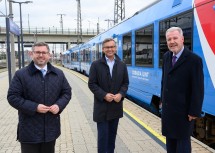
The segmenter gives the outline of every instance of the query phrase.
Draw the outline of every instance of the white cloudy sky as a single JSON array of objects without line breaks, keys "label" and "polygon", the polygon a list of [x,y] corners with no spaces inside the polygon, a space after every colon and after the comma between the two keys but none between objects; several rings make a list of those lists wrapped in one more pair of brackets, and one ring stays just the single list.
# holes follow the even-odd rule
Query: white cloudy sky
[{"label": "white cloudy sky", "polygon": [[[56,14],[66,14],[63,17],[63,27],[65,28],[76,29],[77,25],[76,23],[77,13],[77,0],[32,0],[33,3],[26,4],[22,4],[22,12],[23,28],[28,28],[28,24],[29,26],[34,28],[35,27],[42,28],[40,27],[50,28],[54,27],[56,28],[60,28],[60,16]],[[96,29],[96,24],[99,18],[100,28],[103,29],[108,29],[108,22],[103,20],[109,19],[113,20],[114,16],[114,4],[115,0],[81,0],[82,24],[83,30],[88,28],[92,29]],[[144,7],[148,4],[152,3],[155,0],[125,0],[125,14],[126,18],[130,17],[136,12]],[[14,22],[18,25],[20,25],[19,20],[20,22],[19,15],[19,4],[13,4]],[[4,14],[8,14],[9,10],[6,11],[6,6],[8,7],[8,0],[0,0],[0,16]],[[5,26],[5,19],[2,17],[0,17],[0,26]],[[19,2],[23,2],[25,0],[14,0]]]}]

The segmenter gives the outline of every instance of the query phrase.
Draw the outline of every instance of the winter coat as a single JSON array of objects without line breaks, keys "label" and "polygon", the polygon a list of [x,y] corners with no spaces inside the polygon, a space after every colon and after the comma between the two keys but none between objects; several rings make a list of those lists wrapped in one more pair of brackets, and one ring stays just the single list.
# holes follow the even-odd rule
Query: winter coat
[{"label": "winter coat", "polygon": [[[48,69],[44,79],[41,71],[35,68],[33,60],[28,66],[16,71],[9,88],[7,97],[9,104],[13,107],[18,110],[19,119],[17,133],[17,138],[20,142],[27,143],[34,143],[49,142],[54,140],[59,137],[60,133],[60,114],[69,102],[71,98],[71,88],[69,84],[62,71],[54,67],[50,63],[46,64]],[[37,113],[37,107],[39,104],[43,104],[47,106],[50,106],[54,104],[58,105],[60,110],[58,114],[52,114],[51,112],[43,113]]]},{"label": "winter coat", "polygon": [[[127,89],[128,89],[129,81],[127,69],[126,65],[121,61],[117,55],[115,55],[115,62],[113,67],[112,76],[112,78],[106,61],[105,56],[98,60],[93,62],[90,69],[88,86],[94,95],[93,121],[98,122],[109,120],[117,118],[121,118],[123,115],[123,100],[126,95]],[[107,102],[104,98],[108,92],[109,93],[115,94],[119,93],[123,96],[122,97],[121,101],[117,103],[118,102],[111,101],[113,102]]]},{"label": "winter coat", "polygon": [[189,50],[185,48],[183,52],[176,63],[172,68],[172,52],[169,51],[164,55],[162,71],[163,71],[162,78],[161,101],[162,99],[162,134],[168,138],[181,139],[188,138],[192,134],[194,121],[188,121],[188,115],[194,116],[196,117],[200,117],[202,106],[204,94],[204,84],[203,67],[201,58]]}]

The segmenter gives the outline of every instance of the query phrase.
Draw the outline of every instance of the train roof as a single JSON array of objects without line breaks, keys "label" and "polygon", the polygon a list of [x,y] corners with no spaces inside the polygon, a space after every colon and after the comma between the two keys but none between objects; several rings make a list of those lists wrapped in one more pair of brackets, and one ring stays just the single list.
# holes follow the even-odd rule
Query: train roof
[{"label": "train roof", "polygon": [[135,13],[130,17],[125,19],[119,23],[115,25],[109,29],[97,35],[92,38],[87,42],[77,46],[81,48],[92,46],[93,46],[97,43],[101,43],[104,39],[110,37],[114,38],[116,37],[120,34],[125,34],[135,29],[140,29],[141,27],[149,25],[153,23],[157,20],[162,20],[171,16],[178,14],[179,12],[183,12],[187,10],[189,10],[193,8],[193,0],[189,0],[184,1],[178,0],[156,0],[144,7]]}]

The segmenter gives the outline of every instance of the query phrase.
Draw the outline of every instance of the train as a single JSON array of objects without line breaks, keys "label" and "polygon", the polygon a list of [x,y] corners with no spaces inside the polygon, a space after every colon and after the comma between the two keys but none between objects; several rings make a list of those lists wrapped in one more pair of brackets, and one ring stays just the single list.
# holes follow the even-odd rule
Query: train
[{"label": "train", "polygon": [[202,118],[197,119],[195,125],[194,136],[201,141],[210,146],[215,147],[215,41],[215,0],[157,0],[150,5],[138,11],[132,16],[124,20],[105,31],[92,38],[87,42],[74,46],[63,53],[63,59],[62,63],[64,67],[89,75],[90,66],[93,61],[99,59],[102,55],[102,41],[106,38],[113,38],[117,43],[117,54],[121,59],[127,65],[130,82],[127,97],[136,101],[156,114],[159,114],[160,94],[161,87],[162,63],[163,54],[168,50],[166,43],[165,33],[167,29],[173,26],[177,26],[182,28],[184,35],[184,45],[202,58],[203,64],[205,91],[202,111]]}]

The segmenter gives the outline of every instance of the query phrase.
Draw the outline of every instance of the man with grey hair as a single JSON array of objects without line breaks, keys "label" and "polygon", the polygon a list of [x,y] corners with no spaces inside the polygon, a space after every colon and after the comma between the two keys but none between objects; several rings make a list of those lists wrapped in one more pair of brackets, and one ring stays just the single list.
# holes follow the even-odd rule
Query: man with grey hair
[{"label": "man with grey hair", "polygon": [[197,55],[193,53],[187,48],[184,45],[184,38],[182,29],[178,27],[170,27],[166,32],[166,37],[167,45],[169,49],[164,55],[163,60],[162,73],[161,90],[162,112],[161,119],[162,117],[162,134],[166,137],[166,141],[167,153],[191,153],[191,141],[190,137],[192,134],[194,125],[194,121],[196,118],[201,116],[201,112],[204,94],[204,80],[202,59]]}]

